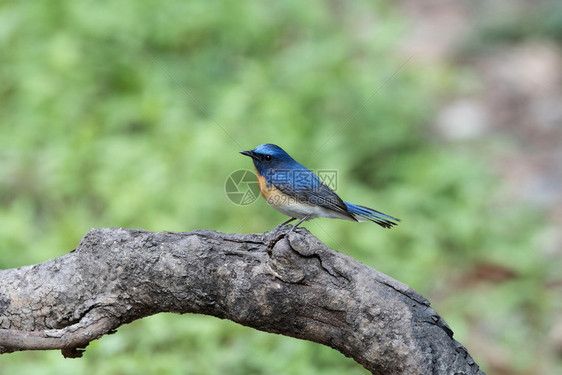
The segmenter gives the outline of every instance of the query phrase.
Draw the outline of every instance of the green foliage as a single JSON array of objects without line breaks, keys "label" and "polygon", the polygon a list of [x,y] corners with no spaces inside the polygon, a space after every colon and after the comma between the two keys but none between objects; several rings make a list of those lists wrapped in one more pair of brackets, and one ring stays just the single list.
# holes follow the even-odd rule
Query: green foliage
[{"label": "green foliage", "polygon": [[[239,169],[252,169],[250,160],[236,153],[266,142],[277,143],[310,168],[338,170],[338,192],[348,201],[369,206],[403,219],[403,223],[389,232],[373,225],[319,219],[305,225],[327,244],[403,281],[430,296],[449,295],[435,305],[462,341],[470,337],[470,321],[477,318],[486,324],[501,320],[494,334],[508,353],[516,358],[520,342],[532,340],[550,310],[540,279],[557,265],[544,263],[530,251],[540,223],[537,212],[501,201],[502,192],[483,157],[437,144],[427,126],[440,97],[455,89],[455,72],[444,66],[417,66],[406,58],[395,51],[404,25],[391,6],[368,2],[264,2],[146,1],[40,1],[3,4],[0,10],[0,50],[0,80],[0,267],[7,268],[40,262],[70,252],[89,228],[117,226],[176,231],[207,228],[229,232],[264,232],[286,219],[260,200],[250,206],[236,206],[227,199],[223,186],[228,175]],[[327,347],[255,331],[209,317],[161,315],[135,322],[92,344],[82,360],[64,360],[59,353],[15,353],[0,359],[0,373],[81,374],[364,374],[362,367]],[[511,268],[519,275],[518,280],[480,290],[456,289],[447,283],[482,260]],[[479,347],[469,348],[478,361]]]}]

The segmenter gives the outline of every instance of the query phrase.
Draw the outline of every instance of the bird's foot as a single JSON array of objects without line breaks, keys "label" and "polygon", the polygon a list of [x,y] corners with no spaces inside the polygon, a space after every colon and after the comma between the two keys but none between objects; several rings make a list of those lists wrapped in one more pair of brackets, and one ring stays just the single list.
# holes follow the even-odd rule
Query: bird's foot
[{"label": "bird's foot", "polygon": [[271,255],[271,251],[277,242],[278,242],[284,238],[291,232],[293,231],[294,227],[289,225],[281,224],[276,227],[268,233],[269,240],[267,250],[270,255]]},{"label": "bird's foot", "polygon": [[276,227],[269,232],[269,234],[274,234],[281,231],[282,232],[289,232],[287,231],[291,228],[293,228],[293,226],[283,223],[276,226]]},{"label": "bird's foot", "polygon": [[296,220],[296,218],[292,218],[275,227],[268,235],[274,235],[272,239],[269,241],[268,248],[268,254],[271,255],[271,251],[276,243],[280,240],[286,237],[289,233],[294,232],[301,223],[309,219],[311,215],[306,215],[305,217],[301,218],[299,222],[293,226],[286,225],[290,222]]}]

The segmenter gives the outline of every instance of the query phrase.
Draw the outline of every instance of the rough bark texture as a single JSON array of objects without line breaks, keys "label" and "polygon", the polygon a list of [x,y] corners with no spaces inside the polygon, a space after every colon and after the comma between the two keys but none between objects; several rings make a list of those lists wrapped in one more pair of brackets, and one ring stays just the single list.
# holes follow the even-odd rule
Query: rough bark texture
[{"label": "rough bark texture", "polygon": [[264,331],[286,335],[327,345],[354,359],[374,374],[483,374],[464,347],[452,338],[452,332],[426,299],[408,286],[327,247],[303,228],[287,235],[229,234],[203,230],[186,233],[156,233],[140,230],[113,228],[90,230],[75,251],[44,263],[0,271],[0,353],[22,350],[61,349],[66,357],[78,357],[89,342],[113,331],[121,325],[143,317],[161,312],[196,313],[216,316]]}]

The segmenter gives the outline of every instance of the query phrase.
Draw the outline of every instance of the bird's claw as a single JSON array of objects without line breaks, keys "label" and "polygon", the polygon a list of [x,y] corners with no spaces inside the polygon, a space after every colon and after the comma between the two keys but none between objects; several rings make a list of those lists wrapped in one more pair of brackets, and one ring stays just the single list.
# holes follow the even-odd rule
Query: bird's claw
[{"label": "bird's claw", "polygon": [[280,224],[268,233],[268,236],[274,236],[269,240],[267,250],[270,255],[271,251],[276,243],[287,236],[290,233],[296,228],[290,225]]}]

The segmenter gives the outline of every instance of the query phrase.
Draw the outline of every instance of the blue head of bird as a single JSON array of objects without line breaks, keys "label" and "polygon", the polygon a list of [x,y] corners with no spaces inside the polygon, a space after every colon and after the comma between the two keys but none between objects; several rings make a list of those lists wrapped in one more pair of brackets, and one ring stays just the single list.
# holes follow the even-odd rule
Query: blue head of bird
[{"label": "blue head of bird", "polygon": [[298,163],[288,154],[283,149],[276,145],[267,143],[268,144],[262,144],[250,151],[240,151],[241,154],[251,157],[257,172],[261,175],[266,175],[272,171],[286,169],[305,168]]}]

